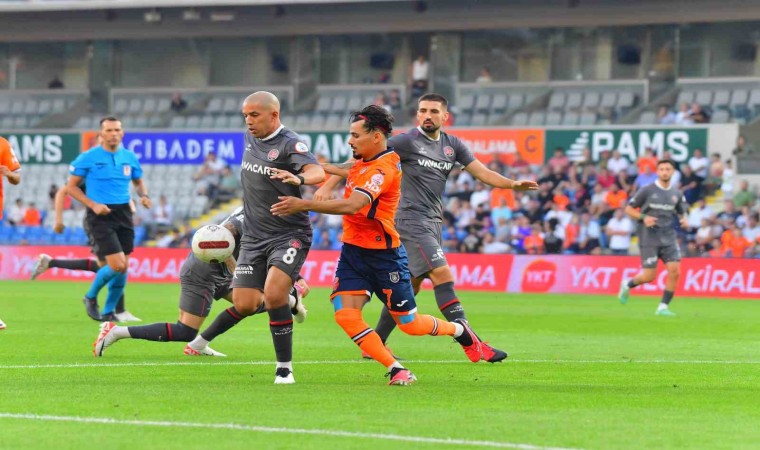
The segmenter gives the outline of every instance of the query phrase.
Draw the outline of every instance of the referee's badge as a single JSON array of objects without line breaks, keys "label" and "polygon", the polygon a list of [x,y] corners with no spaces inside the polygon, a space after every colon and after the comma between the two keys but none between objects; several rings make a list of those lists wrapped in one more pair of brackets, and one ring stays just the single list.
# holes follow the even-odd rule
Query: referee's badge
[{"label": "referee's badge", "polygon": [[127,164],[126,164],[124,165],[123,166],[123,174],[128,177],[131,176],[131,166]]}]

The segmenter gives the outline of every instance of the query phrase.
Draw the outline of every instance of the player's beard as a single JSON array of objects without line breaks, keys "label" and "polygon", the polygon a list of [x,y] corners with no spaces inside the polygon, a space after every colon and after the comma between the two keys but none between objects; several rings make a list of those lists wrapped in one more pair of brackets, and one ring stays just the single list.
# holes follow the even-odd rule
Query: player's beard
[{"label": "player's beard", "polygon": [[431,123],[431,124],[426,125],[424,122],[421,126],[422,130],[426,132],[427,133],[434,133],[438,131],[441,127]]}]

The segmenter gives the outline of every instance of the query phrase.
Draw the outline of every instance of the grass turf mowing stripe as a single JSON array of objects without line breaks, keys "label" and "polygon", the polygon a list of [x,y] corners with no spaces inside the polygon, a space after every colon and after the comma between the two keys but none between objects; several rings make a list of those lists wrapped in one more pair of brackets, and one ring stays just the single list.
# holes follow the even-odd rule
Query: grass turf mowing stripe
[{"label": "grass turf mowing stripe", "polygon": [[[247,366],[270,365],[275,363],[271,361],[222,361],[214,362],[186,361],[184,362],[145,362],[123,363],[89,363],[57,364],[17,365],[0,366],[0,370],[11,369],[36,369],[59,368],[83,368],[116,367],[187,366],[200,366],[204,365],[213,366]],[[510,359],[508,363],[513,364],[650,364],[692,364],[696,365],[703,364],[728,365],[749,365],[760,364],[760,361],[751,360],[747,361],[695,360],[539,360],[526,360]],[[347,360],[322,360],[320,361],[299,361],[293,363],[297,365],[373,364],[373,361]],[[457,360],[405,360],[406,363],[417,364],[473,364],[469,361]]]},{"label": "grass turf mowing stripe", "polygon": [[0,413],[0,419],[14,419],[38,421],[92,423],[115,425],[126,425],[156,427],[222,429],[266,433],[277,433],[328,436],[424,443],[447,445],[459,445],[498,448],[507,448],[525,450],[580,450],[563,447],[548,447],[517,443],[428,437],[390,434],[353,432],[349,431],[256,426],[228,423],[205,423],[161,421],[127,420],[108,418],[47,415],[10,413]]}]

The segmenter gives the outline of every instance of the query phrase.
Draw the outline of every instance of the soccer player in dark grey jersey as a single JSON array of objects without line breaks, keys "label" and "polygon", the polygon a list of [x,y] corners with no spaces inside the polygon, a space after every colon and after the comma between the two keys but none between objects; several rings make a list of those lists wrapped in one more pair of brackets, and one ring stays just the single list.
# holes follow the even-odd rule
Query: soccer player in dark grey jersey
[{"label": "soccer player in dark grey jersey", "polygon": [[656,269],[659,258],[665,263],[667,274],[664,293],[655,314],[665,316],[675,316],[668,308],[673,297],[679,278],[681,254],[678,246],[675,225],[679,217],[682,228],[687,226],[688,205],[681,191],[670,182],[676,165],[670,160],[660,160],[657,165],[658,180],[653,184],[647,185],[635,193],[625,210],[628,215],[639,222],[639,242],[643,271],[630,280],[623,280],[618,298],[622,304],[626,304],[632,287],[655,281]]},{"label": "soccer player in dark grey jersey", "polygon": [[280,105],[278,99],[269,92],[259,91],[248,96],[243,102],[242,111],[248,132],[245,136],[246,147],[243,156],[241,176],[245,222],[240,253],[233,281],[233,302],[235,310],[242,316],[250,315],[260,308],[265,298],[277,361],[276,365],[275,384],[291,384],[295,382],[292,371],[292,317],[288,302],[288,294],[306,258],[311,244],[312,234],[307,212],[277,218],[270,213],[270,207],[286,196],[301,197],[300,185],[322,183],[326,173],[308,148],[295,133],[285,128],[280,122]]},{"label": "soccer player in dark grey jersey", "polygon": [[[459,139],[442,131],[441,127],[448,117],[446,98],[438,94],[424,94],[418,101],[417,119],[420,127],[390,138],[387,145],[399,155],[403,172],[400,206],[396,218],[396,223],[402,242],[407,250],[414,291],[417,295],[424,278],[430,278],[434,287],[434,294],[439,308],[448,321],[466,320],[465,314],[454,288],[454,278],[441,247],[442,235],[443,207],[442,201],[447,177],[456,164],[460,164],[477,179],[493,187],[521,190],[538,190],[538,185],[532,181],[516,181],[506,178],[482,165]],[[385,343],[395,326],[395,322],[385,307],[375,329]],[[507,357],[506,353],[483,343],[481,347],[483,360],[494,362],[500,361]],[[315,199],[327,199],[338,181],[334,177],[315,193]]]},{"label": "soccer player in dark grey jersey", "polygon": [[[239,256],[244,219],[243,208],[239,207],[219,225],[228,228],[235,238],[235,248],[231,257],[221,263],[207,263],[200,260],[190,251],[180,270],[180,287],[179,320],[175,323],[155,323],[150,325],[126,327],[108,323],[101,332],[94,344],[94,355],[99,358],[108,346],[121,339],[138,339],[163,342],[173,341],[194,342],[198,339],[198,331],[211,311],[213,301],[221,299],[232,301],[232,289],[231,284],[236,261]],[[203,344],[194,348],[188,344],[183,352],[187,355],[227,356],[208,347],[208,342],[243,319],[231,307],[219,314],[218,318],[200,335],[206,337]],[[309,287],[303,279],[299,279],[293,289],[294,300],[291,309],[299,322],[305,318],[306,311],[300,297],[308,295]],[[225,324],[230,321],[226,317],[233,317],[232,324],[221,330],[219,323]],[[254,313],[259,313],[265,310],[263,305]]]}]

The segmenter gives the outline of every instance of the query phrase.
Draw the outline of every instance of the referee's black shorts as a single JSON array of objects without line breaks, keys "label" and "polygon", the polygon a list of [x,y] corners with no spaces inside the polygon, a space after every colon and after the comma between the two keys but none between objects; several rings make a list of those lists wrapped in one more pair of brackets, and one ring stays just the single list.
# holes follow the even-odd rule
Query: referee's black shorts
[{"label": "referee's black shorts", "polygon": [[88,209],[85,219],[91,240],[91,246],[97,257],[102,261],[106,256],[123,252],[126,255],[131,254],[134,248],[134,240],[135,236],[133,219],[131,210],[128,203],[126,204],[110,204],[106,205],[112,210],[108,215],[96,215],[92,210]]}]

